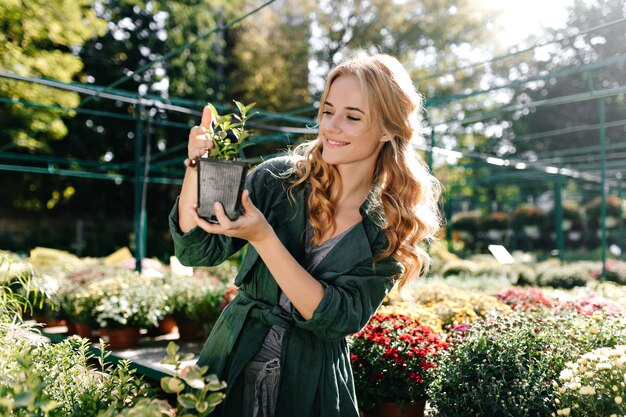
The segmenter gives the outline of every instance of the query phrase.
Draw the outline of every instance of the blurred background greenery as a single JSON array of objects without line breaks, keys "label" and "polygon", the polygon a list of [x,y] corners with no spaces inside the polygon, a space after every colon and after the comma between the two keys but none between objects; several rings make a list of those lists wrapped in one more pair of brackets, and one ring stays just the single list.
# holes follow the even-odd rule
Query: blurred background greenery
[{"label": "blurred background greenery", "polygon": [[[626,8],[624,0],[526,2],[453,0],[275,0],[268,3],[246,0],[84,0],[70,1],[4,0],[0,5],[0,172],[3,196],[0,200],[0,248],[24,253],[39,245],[68,250],[82,256],[104,256],[125,245],[144,256],[168,259],[173,251],[166,219],[180,186],[188,127],[197,123],[202,105],[209,101],[226,110],[234,100],[257,103],[256,142],[243,155],[253,162],[314,136],[316,106],[326,72],[334,64],[358,49],[379,50],[397,56],[410,72],[426,103],[423,137],[414,143],[447,190],[442,206],[449,224],[445,237],[451,250],[461,254],[484,253],[491,242],[543,254],[539,257],[597,258],[607,251],[609,256],[620,257],[624,248],[623,174],[626,169],[626,70]],[[531,223],[527,208],[535,209],[535,223]],[[600,220],[607,226],[603,247]],[[148,243],[136,248],[137,234]]]}]

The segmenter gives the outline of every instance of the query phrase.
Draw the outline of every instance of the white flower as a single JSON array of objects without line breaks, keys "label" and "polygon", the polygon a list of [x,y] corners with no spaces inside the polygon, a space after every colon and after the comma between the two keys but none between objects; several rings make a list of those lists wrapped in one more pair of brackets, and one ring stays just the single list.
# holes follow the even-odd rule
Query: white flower
[{"label": "white flower", "polygon": [[571,410],[568,406],[568,408],[557,410],[557,415],[568,416],[569,416]]},{"label": "white flower", "polygon": [[618,396],[614,398],[615,403],[618,405],[622,404],[623,399],[622,398],[621,396]]},{"label": "white flower", "polygon": [[567,369],[563,369],[560,374],[560,379],[563,380],[568,380],[572,378],[573,374],[572,370],[565,368]]},{"label": "white flower", "polygon": [[579,393],[582,395],[593,395],[597,392],[596,391],[594,387],[586,385],[588,386],[584,386],[579,389]]}]

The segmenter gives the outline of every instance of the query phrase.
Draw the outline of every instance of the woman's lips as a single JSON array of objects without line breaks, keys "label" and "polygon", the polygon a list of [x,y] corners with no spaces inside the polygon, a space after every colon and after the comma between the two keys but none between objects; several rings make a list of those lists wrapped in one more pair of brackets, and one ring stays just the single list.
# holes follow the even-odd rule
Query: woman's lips
[{"label": "woman's lips", "polygon": [[326,143],[331,147],[337,148],[345,146],[349,144],[349,142],[340,141],[335,139],[327,138],[326,139]]}]

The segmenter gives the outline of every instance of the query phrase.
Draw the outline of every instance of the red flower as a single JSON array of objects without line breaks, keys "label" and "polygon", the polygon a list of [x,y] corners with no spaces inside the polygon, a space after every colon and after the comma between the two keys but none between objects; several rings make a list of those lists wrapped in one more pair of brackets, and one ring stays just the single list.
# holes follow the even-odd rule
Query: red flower
[{"label": "red flower", "polygon": [[435,366],[437,354],[448,347],[447,343],[435,332],[412,318],[398,314],[388,314],[386,315],[374,315],[366,326],[351,338],[350,347],[357,395],[361,400],[372,404],[382,402],[394,402],[398,401],[411,402],[425,397],[427,388],[430,381],[429,373]]}]

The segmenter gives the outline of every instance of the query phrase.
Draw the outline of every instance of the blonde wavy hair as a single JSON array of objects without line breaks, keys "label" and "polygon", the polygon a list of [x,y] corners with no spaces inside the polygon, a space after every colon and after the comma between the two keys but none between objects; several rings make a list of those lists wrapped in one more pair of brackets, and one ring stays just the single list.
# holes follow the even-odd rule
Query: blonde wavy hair
[{"label": "blonde wavy hair", "polygon": [[[410,142],[417,137],[420,126],[419,115],[423,109],[422,99],[405,69],[397,59],[385,54],[361,55],[335,66],[328,75],[320,103],[325,102],[333,82],[342,75],[355,75],[359,81],[365,100],[369,123],[372,116],[378,117],[383,132],[393,139],[384,144],[378,156],[371,184],[381,207],[384,220],[383,231],[389,241],[386,250],[375,257],[375,262],[391,256],[403,266],[399,279],[399,290],[411,279],[419,276],[429,268],[430,258],[420,244],[433,238],[440,227],[440,217],[438,203],[441,191],[440,183],[432,176],[421,158],[414,150]],[[319,137],[301,145],[294,152],[302,156],[294,160],[295,179],[289,190],[307,181],[312,188],[308,203],[310,224],[313,230],[313,244],[320,244],[325,229],[337,227],[334,220],[334,206],[341,190],[341,180],[337,169],[322,159],[323,142]],[[322,118],[323,106],[319,106],[318,121]]]}]

